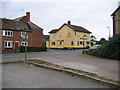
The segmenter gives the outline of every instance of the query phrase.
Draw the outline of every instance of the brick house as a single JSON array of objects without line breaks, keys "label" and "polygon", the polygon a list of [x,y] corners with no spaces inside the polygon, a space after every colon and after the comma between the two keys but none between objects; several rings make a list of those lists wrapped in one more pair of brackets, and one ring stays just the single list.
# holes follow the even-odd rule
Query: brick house
[{"label": "brick house", "polygon": [[2,21],[2,26],[0,26],[0,35],[2,39],[2,51],[17,51],[19,50],[19,46],[25,46],[25,39],[21,38],[24,37],[22,36],[26,34],[28,35],[27,46],[34,47],[41,47],[42,45],[43,29],[36,25],[30,21],[30,12],[27,12],[26,15],[12,20],[11,19],[1,18],[0,17],[0,21]]}]

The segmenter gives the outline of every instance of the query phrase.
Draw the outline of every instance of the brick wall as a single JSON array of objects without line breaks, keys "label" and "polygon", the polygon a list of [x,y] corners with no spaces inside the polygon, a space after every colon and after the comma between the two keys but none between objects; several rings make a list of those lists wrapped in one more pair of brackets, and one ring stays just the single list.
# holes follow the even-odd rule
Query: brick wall
[{"label": "brick wall", "polygon": [[[19,41],[19,46],[21,46],[21,42],[25,42],[25,41],[21,36],[21,32],[19,31],[13,31],[13,37],[2,36],[2,48],[3,52],[5,50],[11,51],[9,50],[14,50],[15,49],[14,46],[15,41]],[[28,41],[28,46],[35,47],[41,47],[42,45],[42,39],[43,31],[41,30],[32,30],[32,32],[26,32],[28,36],[28,38],[27,43]],[[10,48],[4,48],[4,42],[5,40],[9,41],[13,41],[12,45],[13,44],[12,46],[14,47],[9,49]],[[1,31],[3,30],[0,30],[0,32]],[[2,33],[3,32],[1,32],[1,33]]]}]

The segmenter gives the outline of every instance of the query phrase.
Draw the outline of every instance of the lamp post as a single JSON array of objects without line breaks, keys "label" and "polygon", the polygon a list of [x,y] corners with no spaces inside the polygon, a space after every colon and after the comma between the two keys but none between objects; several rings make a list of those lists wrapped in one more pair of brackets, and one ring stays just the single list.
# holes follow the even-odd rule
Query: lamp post
[{"label": "lamp post", "polygon": [[109,29],[109,38],[107,39],[110,39],[110,27],[106,27]]}]

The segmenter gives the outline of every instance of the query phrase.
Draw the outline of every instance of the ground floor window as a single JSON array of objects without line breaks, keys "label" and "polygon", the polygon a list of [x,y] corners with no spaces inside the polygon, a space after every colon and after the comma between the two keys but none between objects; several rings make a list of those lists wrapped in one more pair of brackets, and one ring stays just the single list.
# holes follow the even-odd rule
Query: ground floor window
[{"label": "ground floor window", "polygon": [[28,47],[28,41],[27,43],[25,42],[21,42],[21,46],[23,46],[27,45]]},{"label": "ground floor window", "polygon": [[55,45],[55,42],[50,43],[53,45]]},{"label": "ground floor window", "polygon": [[74,44],[72,40],[71,45],[73,45]]},{"label": "ground floor window", "polygon": [[60,41],[60,45],[62,45],[62,41]]},{"label": "ground floor window", "polygon": [[5,45],[4,43],[5,47],[6,48],[12,48],[12,45],[13,41],[5,41]]},{"label": "ground floor window", "polygon": [[81,46],[83,44],[81,40],[80,42]]},{"label": "ground floor window", "polygon": [[79,45],[79,41],[77,41],[77,45]]}]

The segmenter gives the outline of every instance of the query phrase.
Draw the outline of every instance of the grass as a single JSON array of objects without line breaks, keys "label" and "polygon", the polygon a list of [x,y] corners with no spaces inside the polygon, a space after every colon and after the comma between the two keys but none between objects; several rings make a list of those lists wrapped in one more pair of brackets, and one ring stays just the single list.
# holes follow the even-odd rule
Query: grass
[{"label": "grass", "polygon": [[4,63],[16,62],[25,61],[22,59],[16,59],[14,60],[0,60],[0,64],[1,63],[5,64]]}]

